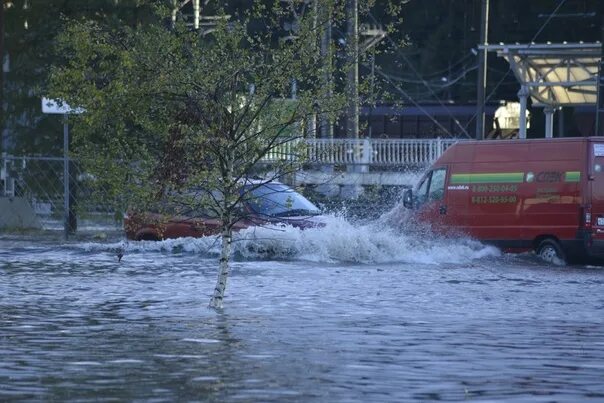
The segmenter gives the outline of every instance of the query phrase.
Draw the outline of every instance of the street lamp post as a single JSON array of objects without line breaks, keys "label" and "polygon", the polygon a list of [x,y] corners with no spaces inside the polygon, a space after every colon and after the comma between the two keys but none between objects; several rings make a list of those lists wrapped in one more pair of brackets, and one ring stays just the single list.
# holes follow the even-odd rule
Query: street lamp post
[{"label": "street lamp post", "polygon": [[487,63],[488,32],[489,10],[489,0],[482,0],[482,10],[480,42],[480,46],[478,50],[478,63],[477,108],[476,131],[476,139],[480,140],[484,138],[485,128],[485,103]]}]

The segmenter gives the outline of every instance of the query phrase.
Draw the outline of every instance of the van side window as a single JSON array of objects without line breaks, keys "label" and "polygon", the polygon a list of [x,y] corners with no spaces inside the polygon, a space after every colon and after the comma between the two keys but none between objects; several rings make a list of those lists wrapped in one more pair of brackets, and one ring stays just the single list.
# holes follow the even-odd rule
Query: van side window
[{"label": "van side window", "polygon": [[431,177],[430,185],[429,189],[428,198],[430,200],[442,200],[444,197],[445,184],[446,174],[446,168],[442,168],[433,171]]}]

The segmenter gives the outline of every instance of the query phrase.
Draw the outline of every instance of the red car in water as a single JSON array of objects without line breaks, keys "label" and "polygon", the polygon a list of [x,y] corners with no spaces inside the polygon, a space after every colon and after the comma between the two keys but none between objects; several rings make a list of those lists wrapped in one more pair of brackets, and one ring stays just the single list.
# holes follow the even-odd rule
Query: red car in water
[{"label": "red car in water", "polygon": [[[250,182],[241,188],[243,196],[240,208],[242,218],[233,226],[234,232],[253,226],[282,225],[289,225],[301,229],[324,226],[324,217],[318,207],[302,195],[286,185],[278,182],[258,183]],[[207,211],[188,212],[168,213],[171,209],[165,208],[160,212],[129,212],[124,219],[124,226],[127,238],[133,240],[158,240],[182,237],[199,237],[219,234],[221,229],[221,221],[217,215]]]}]

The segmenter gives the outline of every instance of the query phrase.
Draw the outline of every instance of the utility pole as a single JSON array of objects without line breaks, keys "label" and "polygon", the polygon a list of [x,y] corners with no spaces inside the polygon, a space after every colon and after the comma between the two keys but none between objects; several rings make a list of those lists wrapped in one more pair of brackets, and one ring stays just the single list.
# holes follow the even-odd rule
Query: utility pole
[{"label": "utility pole", "polygon": [[[358,26],[358,0],[346,0],[347,33],[346,44],[347,55],[346,59],[347,71],[346,94],[348,101],[346,116],[346,136],[348,140],[352,140],[349,145],[347,152],[351,153],[352,163],[346,167],[348,173],[358,173],[366,171],[368,167],[367,165],[359,165],[363,160],[364,149],[355,141],[359,136],[359,118],[358,73],[359,39]],[[342,187],[341,192],[344,197],[351,198],[356,198],[364,192],[362,186],[355,184],[349,184]]]},{"label": "utility pole", "polygon": [[[324,70],[322,86],[327,89],[327,97],[331,99],[332,93],[332,58],[331,45],[332,37],[331,14],[331,5],[323,3],[318,7],[320,7],[317,13],[320,17],[319,23],[322,24],[322,34],[320,46],[320,55],[323,65]],[[322,112],[319,117],[320,135],[321,138],[333,139],[333,126],[326,112]],[[319,0],[315,0],[318,6]]]},{"label": "utility pole", "polygon": [[597,81],[597,89],[596,112],[596,119],[595,136],[604,136],[604,1],[599,1],[599,18],[601,22],[600,28],[601,30],[600,36],[601,45],[599,71]]},{"label": "utility pole", "polygon": [[347,0],[346,6],[347,20],[347,83],[347,87],[346,91],[348,99],[346,132],[349,139],[358,139],[359,123],[358,79],[358,57],[359,53],[358,46],[358,0]]},{"label": "utility pole", "polygon": [[489,0],[482,0],[481,26],[480,41],[480,45],[483,45],[478,50],[478,73],[477,96],[476,140],[481,140],[484,138],[485,128],[485,95],[486,91],[487,65],[487,58],[488,32],[489,10]]}]

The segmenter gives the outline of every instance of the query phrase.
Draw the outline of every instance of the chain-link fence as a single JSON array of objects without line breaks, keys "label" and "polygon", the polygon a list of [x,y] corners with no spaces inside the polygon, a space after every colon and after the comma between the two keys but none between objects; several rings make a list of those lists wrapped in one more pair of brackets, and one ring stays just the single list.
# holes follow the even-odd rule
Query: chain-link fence
[{"label": "chain-link fence", "polygon": [[[95,185],[94,177],[83,171],[78,163],[71,161],[66,165],[64,158],[2,156],[0,160],[0,199],[9,200],[11,206],[18,204],[18,214],[29,215],[33,217],[22,218],[16,223],[27,223],[26,226],[48,229],[58,229],[66,231],[116,229],[121,228],[121,218],[111,206],[107,199],[103,197],[103,192]],[[10,222],[11,214],[4,206],[4,222]],[[2,223],[0,218],[0,228]]]}]

